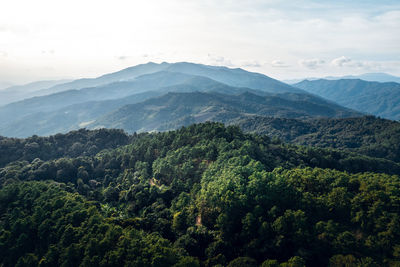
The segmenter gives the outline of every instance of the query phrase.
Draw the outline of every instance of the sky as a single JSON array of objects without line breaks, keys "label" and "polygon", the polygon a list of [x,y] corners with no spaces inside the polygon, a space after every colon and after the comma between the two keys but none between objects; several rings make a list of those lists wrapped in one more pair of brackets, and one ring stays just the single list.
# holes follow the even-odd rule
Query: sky
[{"label": "sky", "polygon": [[176,62],[183,61],[239,68],[262,73],[278,79],[290,79],[308,77],[336,76],[374,72],[384,72],[400,76],[400,1],[342,0],[331,1],[293,0],[151,0],[138,1],[110,0],[0,0],[0,81],[18,84],[39,80],[69,78],[94,77],[146,62]]}]

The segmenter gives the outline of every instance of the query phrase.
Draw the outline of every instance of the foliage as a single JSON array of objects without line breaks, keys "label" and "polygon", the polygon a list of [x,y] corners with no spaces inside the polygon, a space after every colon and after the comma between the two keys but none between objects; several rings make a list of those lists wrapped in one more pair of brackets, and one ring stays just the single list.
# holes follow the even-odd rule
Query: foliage
[{"label": "foliage", "polygon": [[336,119],[330,118],[303,120],[282,118],[258,117],[244,118],[234,122],[240,126],[244,131],[269,135],[271,138],[276,137],[285,142],[316,147],[331,148],[348,150],[372,157],[385,158],[393,161],[400,162],[400,124],[399,122],[382,119],[371,116],[363,116],[365,117]]},{"label": "foliage", "polygon": [[203,123],[169,132],[133,135],[128,145],[101,151],[95,155],[14,161],[0,169],[0,262],[5,266],[59,266],[306,266],[340,266],[347,262],[356,266],[388,266],[400,263],[400,168],[398,163],[342,151],[282,144],[264,136],[243,133],[238,127],[227,127],[219,123]]},{"label": "foliage", "polygon": [[103,149],[111,149],[123,145],[128,144],[129,138],[123,131],[112,129],[102,129],[89,131],[85,129],[81,129],[77,131],[72,131],[66,134],[58,134],[47,137],[39,137],[35,135],[31,137],[24,139],[0,137],[0,167],[4,166],[8,163],[15,161],[31,161],[36,158],[40,158],[42,160],[47,160],[65,157],[93,156]]}]

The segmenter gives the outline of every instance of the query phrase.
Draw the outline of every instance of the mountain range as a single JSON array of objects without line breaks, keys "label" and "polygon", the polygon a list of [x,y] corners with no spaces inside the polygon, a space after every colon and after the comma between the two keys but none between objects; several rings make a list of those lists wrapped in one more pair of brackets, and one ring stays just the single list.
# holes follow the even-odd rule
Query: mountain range
[{"label": "mountain range", "polygon": [[367,81],[384,82],[393,82],[400,83],[400,77],[392,75],[385,73],[366,73],[358,75],[334,76],[328,76],[321,78],[312,77],[303,79],[295,79],[283,80],[284,82],[292,85],[293,84],[298,83],[305,80],[317,80],[322,79],[331,80],[352,79],[359,79]]},{"label": "mountain range", "polygon": [[[22,100],[0,107],[0,135],[22,137],[35,134],[46,135],[82,128],[117,127],[130,131],[149,131],[171,129],[196,121],[216,120],[220,121],[233,120],[244,115],[257,115],[296,118],[321,117],[339,117],[360,116],[361,113],[340,106],[324,99],[261,74],[249,72],[241,69],[234,69],[196,64],[184,63],[149,63],[129,68],[93,79],[82,79],[54,86],[47,89],[51,94]],[[172,91],[176,94],[167,94]]]},{"label": "mountain range", "polygon": [[354,109],[359,111],[394,120],[400,120],[400,84],[393,82],[379,83],[381,82],[370,82],[358,79],[352,79],[330,80],[321,79],[319,80],[310,81],[306,80],[293,85],[313,94],[326,98],[346,107]]},{"label": "mountain range", "polygon": [[237,95],[229,95],[218,93],[197,92],[186,93],[169,93],[157,98],[153,98],[143,102],[124,106],[117,110],[98,119],[94,123],[87,125],[91,128],[122,128],[129,132],[160,131],[171,130],[183,126],[206,121],[217,121],[224,122],[233,121],[244,115],[256,115],[291,118],[328,117],[341,117],[360,116],[361,114],[351,110],[347,110],[338,105],[333,104],[313,96],[302,94],[287,93],[262,96],[253,93],[247,92]]},{"label": "mountain range", "polygon": [[[82,79],[48,87],[45,94],[10,103],[0,108],[0,266],[299,266],[399,266],[400,140],[400,122],[370,116],[332,101],[337,98],[349,105],[374,103],[388,112],[397,111],[396,83],[375,83],[358,80],[319,81],[305,81],[294,87],[262,75],[241,70],[186,63],[148,63],[92,79]],[[380,112],[371,108],[367,112]]]},{"label": "mountain range", "polygon": [[0,91],[0,106],[17,101],[37,96],[41,96],[57,92],[50,89],[58,84],[62,84],[71,81],[66,79],[64,80],[53,80],[39,81],[30,83],[23,85],[19,85],[11,86],[7,87]]},{"label": "mountain range", "polygon": [[[400,118],[400,84],[393,82],[389,83],[369,82],[357,79],[323,80],[303,81],[292,86],[258,73],[249,72],[242,69],[235,69],[184,62],[176,63],[155,63],[149,62],[95,78],[70,81],[44,81],[21,86],[16,86],[0,91],[0,95],[14,93],[15,99],[25,98],[0,107],[0,136],[25,137],[32,135],[47,135],[66,132],[82,128],[95,129],[103,127],[112,128],[121,128],[129,132],[158,131],[171,130],[182,126],[211,120],[232,124],[254,117],[298,119],[323,118],[340,118],[357,117],[370,114],[396,120]],[[13,97],[9,96],[5,101],[12,101]]]}]

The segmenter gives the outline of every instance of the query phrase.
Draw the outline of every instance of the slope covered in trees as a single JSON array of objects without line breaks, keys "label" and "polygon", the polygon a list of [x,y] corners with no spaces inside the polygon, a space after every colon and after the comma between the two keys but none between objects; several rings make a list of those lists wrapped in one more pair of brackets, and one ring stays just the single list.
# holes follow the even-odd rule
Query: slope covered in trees
[{"label": "slope covered in trees", "polygon": [[81,129],[77,131],[72,131],[66,134],[58,134],[53,136],[45,137],[33,136],[25,139],[0,137],[0,168],[11,162],[16,161],[31,161],[37,158],[44,160],[54,159],[64,157],[93,156],[103,149],[112,149],[129,143],[129,136],[121,130],[111,129],[88,130],[84,129]]},{"label": "slope covered in trees", "polygon": [[45,160],[38,158],[31,161],[15,161],[0,169],[0,262],[5,266],[56,266],[217,266],[326,266],[385,266],[400,264],[400,209],[400,165],[392,161],[362,156],[355,153],[282,144],[264,136],[243,133],[238,127],[226,127],[218,123],[204,123],[169,132],[130,136],[130,144],[91,155]]},{"label": "slope covered in trees", "polygon": [[241,127],[244,131],[265,134],[271,137],[277,137],[285,142],[290,142],[295,144],[328,148],[343,149],[374,157],[384,158],[398,162],[400,162],[400,124],[399,122],[368,116],[353,118],[342,118],[338,119],[330,118],[302,120],[283,118],[276,118],[255,116],[253,117],[245,117],[239,120],[233,122]]}]

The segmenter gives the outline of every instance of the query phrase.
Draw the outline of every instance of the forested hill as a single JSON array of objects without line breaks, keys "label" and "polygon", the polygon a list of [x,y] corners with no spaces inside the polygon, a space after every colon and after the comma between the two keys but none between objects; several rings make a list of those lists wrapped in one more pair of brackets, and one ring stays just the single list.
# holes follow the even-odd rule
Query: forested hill
[{"label": "forested hill", "polygon": [[208,121],[216,121],[221,122],[234,121],[244,115],[258,115],[278,117],[293,118],[328,117],[348,117],[361,116],[362,114],[356,111],[346,108],[312,95],[289,93],[260,95],[249,92],[244,92],[237,95],[230,95],[213,92],[196,92],[186,93],[170,93],[135,104],[126,105],[97,119],[87,126],[91,128],[103,127],[112,128],[121,128],[131,133],[137,131],[141,132],[146,131],[160,131],[171,130],[194,123],[198,123]]},{"label": "forested hill", "polygon": [[43,160],[58,159],[56,158],[67,157],[93,156],[104,149],[112,149],[129,143],[130,137],[121,130],[113,129],[107,129],[91,130],[81,129],[77,131],[72,131],[66,134],[59,134],[47,137],[33,136],[25,139],[15,138],[8,138],[0,136],[0,167],[3,167],[7,164],[14,161],[31,161],[37,158]]},{"label": "forested hill", "polygon": [[[128,145],[102,151],[93,156],[64,157],[47,160],[37,158],[32,161],[15,161],[0,169],[0,261],[2,266],[215,266],[326,266],[395,266],[400,263],[400,218],[399,213],[400,165],[392,161],[363,156],[354,153],[291,145],[274,142],[266,136],[243,133],[238,127],[226,127],[219,123],[203,123],[168,132],[136,135],[131,137]],[[89,146],[83,146],[82,156]]]},{"label": "forested hill", "polygon": [[371,82],[358,79],[350,79],[330,80],[320,79],[318,80],[310,81],[306,80],[293,85],[295,86],[309,92],[320,96],[335,102],[346,107],[354,109],[363,112],[390,119],[395,120],[400,120],[400,83],[388,82],[383,83],[377,82]]},{"label": "forested hill", "polygon": [[276,118],[268,117],[252,116],[250,117],[245,117],[239,120],[235,120],[235,124],[239,125],[244,131],[265,134],[273,138],[280,138],[282,141],[302,145],[328,148],[343,149],[352,151],[369,156],[389,159],[400,163],[400,123],[395,121],[368,116],[353,118],[326,118],[303,120],[284,118]]}]

